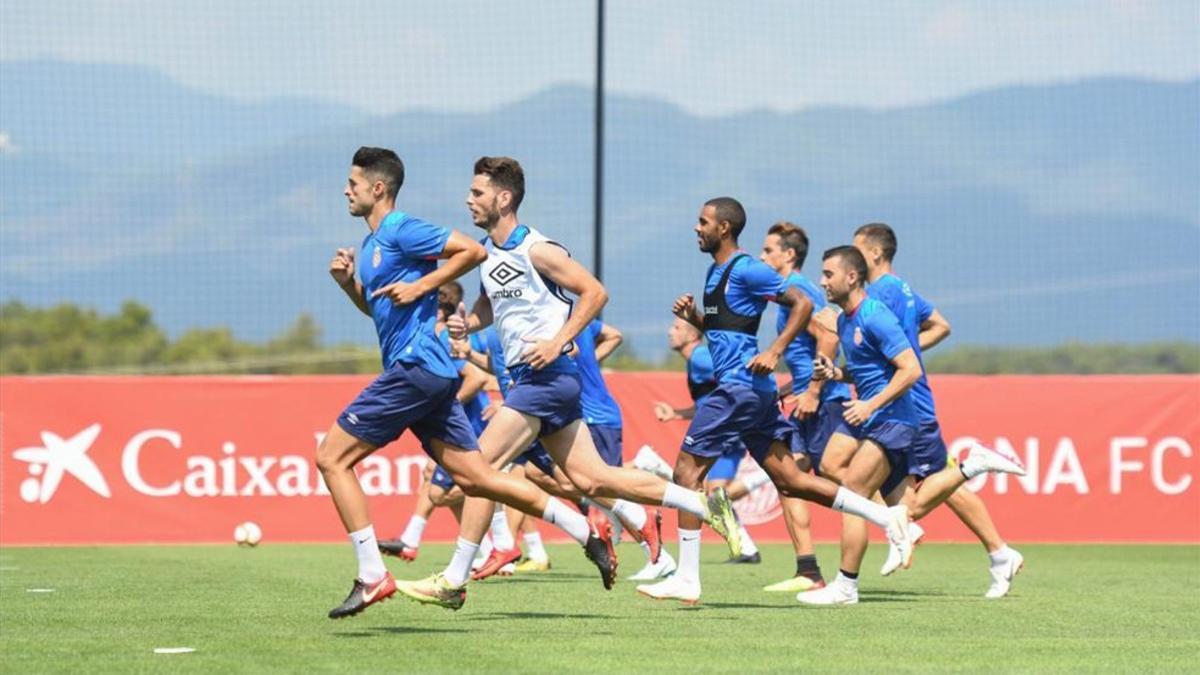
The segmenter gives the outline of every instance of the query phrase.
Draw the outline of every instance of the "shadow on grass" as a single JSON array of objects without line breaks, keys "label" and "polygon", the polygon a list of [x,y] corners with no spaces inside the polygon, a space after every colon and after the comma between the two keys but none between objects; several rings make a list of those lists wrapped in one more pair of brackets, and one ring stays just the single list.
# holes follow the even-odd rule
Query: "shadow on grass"
[{"label": "shadow on grass", "polygon": [[617,618],[611,615],[595,614],[571,613],[531,612],[492,612],[487,614],[469,617],[474,621],[489,621],[513,619],[610,619]]},{"label": "shadow on grass", "polygon": [[[752,603],[722,602],[711,602],[703,601],[701,604],[696,606],[695,609],[702,609],[708,607],[722,609],[760,609],[783,610],[792,609],[792,606],[787,605]],[[691,609],[691,608],[681,604],[681,607]]]},{"label": "shadow on grass", "polygon": [[378,633],[387,633],[395,635],[402,635],[460,633],[469,632],[465,629],[453,628],[437,628],[418,626],[386,626],[384,627],[372,627],[363,631],[343,632],[333,633],[333,636],[341,638],[355,638],[378,637]]}]

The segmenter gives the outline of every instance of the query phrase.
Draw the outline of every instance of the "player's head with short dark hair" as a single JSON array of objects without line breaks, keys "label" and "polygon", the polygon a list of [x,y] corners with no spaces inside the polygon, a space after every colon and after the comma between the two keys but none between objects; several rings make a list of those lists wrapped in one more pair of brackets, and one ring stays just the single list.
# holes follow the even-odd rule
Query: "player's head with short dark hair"
[{"label": "player's head with short dark hair", "polygon": [[491,157],[485,156],[476,161],[474,168],[474,174],[488,177],[491,184],[497,191],[506,191],[511,194],[510,209],[515,212],[522,202],[525,191],[525,179],[523,169],[517,160],[507,157]]},{"label": "player's head with short dark hair", "polygon": [[715,223],[728,222],[732,240],[737,241],[747,221],[745,210],[739,201],[731,197],[719,197],[705,201],[705,207],[712,207],[715,212]]},{"label": "player's head with short dark hair", "polygon": [[823,255],[823,261],[837,260],[846,271],[857,273],[857,286],[861,286],[866,283],[868,276],[868,270],[866,261],[861,252],[853,246],[843,245],[826,250]]},{"label": "player's head with short dark hair", "polygon": [[396,153],[389,149],[363,146],[358,149],[354,155],[351,165],[358,167],[373,181],[383,181],[388,197],[394,200],[403,184],[405,176],[405,169],[402,161]]},{"label": "player's head with short dark hair", "polygon": [[878,248],[880,256],[884,262],[891,263],[897,251],[897,239],[894,231],[888,224],[876,222],[860,226],[855,232],[856,244],[863,243],[865,248]]},{"label": "player's head with short dark hair", "polygon": [[839,246],[824,251],[820,284],[824,289],[828,300],[844,307],[852,292],[863,288],[868,278],[868,269],[866,261],[861,252],[853,246]]},{"label": "player's head with short dark hair", "polygon": [[768,234],[778,237],[780,246],[785,252],[790,251],[795,255],[792,261],[793,269],[797,271],[801,270],[808,254],[809,241],[806,232],[802,227],[788,221],[781,221],[772,225],[768,230]]}]

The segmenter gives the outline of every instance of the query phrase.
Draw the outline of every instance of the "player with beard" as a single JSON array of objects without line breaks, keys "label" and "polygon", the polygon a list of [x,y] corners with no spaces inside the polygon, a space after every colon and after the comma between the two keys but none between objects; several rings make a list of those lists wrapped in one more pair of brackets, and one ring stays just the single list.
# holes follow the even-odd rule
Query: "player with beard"
[{"label": "player with beard", "polygon": [[[775,271],[738,248],[738,238],[746,223],[745,211],[739,201],[725,196],[707,201],[701,208],[695,228],[700,250],[714,258],[705,278],[703,315],[698,310],[691,294],[677,298],[672,312],[704,331],[713,359],[718,384],[698,408],[683,443],[674,470],[675,481],[684,487],[700,488],[711,465],[733,444],[743,443],[773,481],[781,495],[804,499],[865,518],[885,529],[889,537],[907,557],[911,555],[906,508],[902,505],[890,509],[869,500],[872,492],[855,492],[819,477],[802,472],[793,460],[790,446],[794,429],[777,408],[777,392],[772,372],[788,346],[806,326],[814,305],[795,288],[788,287]],[[701,592],[699,571],[700,521],[687,513],[679,513],[679,566],[675,575],[657,584],[639,586],[637,590],[648,597],[698,603]],[[787,323],[769,347],[760,353],[757,341],[758,327],[768,300],[791,308]]]},{"label": "player with beard", "polygon": [[[519,163],[508,157],[485,157],[477,161],[467,200],[475,224],[488,232],[485,246],[488,257],[481,267],[482,293],[469,317],[453,316],[447,321],[453,338],[475,332],[495,323],[514,384],[501,408],[495,413],[479,442],[492,465],[503,466],[539,439],[556,464],[579,490],[590,498],[613,498],[680,509],[726,536],[733,531],[732,512],[727,502],[715,497],[706,502],[703,495],[644,472],[607,466],[598,454],[582,417],[580,398],[581,382],[576,365],[568,355],[573,341],[597,315],[607,300],[607,292],[597,279],[570,257],[565,248],[518,220],[517,211],[524,196],[524,173]],[[426,579],[398,584],[399,591],[419,602],[457,609],[464,603],[469,566],[495,508],[487,499],[466,499],[457,550],[448,568]],[[590,542],[602,540],[586,523],[570,532],[599,567],[606,589],[613,585],[617,570],[610,542],[596,549]],[[582,516],[553,498],[546,512],[538,515],[553,523],[567,515]]]}]

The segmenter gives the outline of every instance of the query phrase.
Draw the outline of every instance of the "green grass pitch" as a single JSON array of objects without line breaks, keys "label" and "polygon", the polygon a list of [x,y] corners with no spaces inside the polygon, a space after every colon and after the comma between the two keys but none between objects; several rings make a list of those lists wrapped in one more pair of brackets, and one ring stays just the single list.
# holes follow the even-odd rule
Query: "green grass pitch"
[{"label": "green grass pitch", "polygon": [[[930,544],[920,548],[912,569],[885,579],[876,575],[883,549],[873,546],[864,567],[859,606],[837,608],[800,608],[791,595],[762,593],[760,587],[789,575],[794,565],[787,545],[764,546],[761,566],[723,566],[724,548],[707,544],[703,551],[704,595],[696,609],[642,598],[625,579],[607,593],[577,546],[551,546],[552,572],[475,583],[459,613],[415,605],[398,595],[356,617],[334,622],[324,616],[348,592],[355,568],[350,546],[266,544],[254,550],[215,545],[0,549],[0,671],[14,673],[61,672],[315,672],[319,671],[426,672],[692,672],[1099,671],[1152,672],[1200,670],[1200,546],[1021,545],[1028,564],[1006,600],[983,600],[988,581],[985,556],[979,546]],[[440,568],[448,559],[450,547],[426,545],[415,564],[387,561],[397,578],[417,578]],[[628,543],[620,547],[622,577],[640,568],[641,551]],[[827,575],[836,571],[836,547],[822,545],[817,552]],[[156,647],[193,647],[194,654],[153,654]]]}]

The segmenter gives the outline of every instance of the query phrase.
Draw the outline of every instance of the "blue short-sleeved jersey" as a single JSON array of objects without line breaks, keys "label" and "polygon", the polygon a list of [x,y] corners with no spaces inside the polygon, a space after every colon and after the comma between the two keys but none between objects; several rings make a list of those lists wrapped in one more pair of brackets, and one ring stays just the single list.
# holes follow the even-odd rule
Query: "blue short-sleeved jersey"
[{"label": "blue short-sleeved jersey", "polygon": [[[725,303],[734,314],[748,317],[761,316],[768,302],[778,297],[784,288],[784,280],[771,268],[760,261],[748,256],[735,254],[723,265],[711,265],[706,280],[705,293],[715,291],[728,265],[734,265],[725,290]],[[757,337],[741,332],[722,330],[706,330],[705,335],[712,358],[717,380],[721,382],[735,382],[748,385],[759,391],[775,391],[776,385],[773,375],[753,375],[746,366],[759,352]]]},{"label": "blue short-sleeved jersey", "polygon": [[906,282],[892,274],[885,274],[867,287],[868,296],[877,300],[886,306],[898,320],[922,367],[922,376],[909,391],[922,421],[936,421],[936,412],[932,392],[925,374],[919,340],[920,325],[932,315],[934,307],[912,290]]},{"label": "blue short-sleeved jersey", "polygon": [[[473,398],[463,404],[465,412],[472,421],[480,420],[483,410],[490,403],[490,399],[485,391],[481,389]],[[477,333],[468,336],[471,349],[485,354],[487,347],[481,334]],[[460,377],[468,362],[466,359],[458,359],[451,357],[451,361]],[[450,350],[450,339],[448,329],[443,329],[438,335],[440,341],[449,353]]]},{"label": "blue short-sleeved jersey", "polygon": [[[896,371],[890,360],[910,347],[908,340],[895,317],[885,305],[867,296],[853,312],[845,312],[838,317],[838,335],[846,360],[846,367],[853,378],[859,399],[868,399],[876,395],[886,387]],[[867,422],[893,420],[916,427],[919,418],[908,391],[874,414]]]},{"label": "blue short-sleeved jersey", "polygon": [[377,229],[364,238],[356,263],[366,300],[378,334],[384,369],[396,362],[420,366],[441,377],[454,378],[458,376],[446,349],[434,333],[437,309],[436,292],[431,292],[417,301],[406,306],[395,306],[387,296],[372,297],[373,292],[395,282],[413,282],[434,270],[450,234],[448,229],[431,224],[398,211],[393,211],[385,217]]},{"label": "blue short-sleeved jersey", "polygon": [[621,428],[622,422],[620,408],[608,390],[595,354],[595,340],[603,328],[603,322],[594,319],[576,338],[575,342],[577,350],[575,357],[582,383],[581,400],[585,422],[589,425]]},{"label": "blue short-sleeved jersey", "polygon": [[[792,392],[799,395],[808,389],[813,369],[812,364],[816,351],[816,340],[807,330],[803,330],[787,347],[784,358],[793,378],[792,383]],[[819,289],[809,280],[798,273],[794,272],[785,279],[786,287],[796,287],[813,302],[813,313],[826,307],[827,302],[823,291]],[[827,382],[821,389],[820,401],[850,398],[849,385],[838,382]],[[778,309],[776,331],[781,333],[790,315],[790,307],[780,305]]]},{"label": "blue short-sleeved jersey", "polygon": [[485,346],[484,350],[488,356],[492,372],[497,379],[498,386],[502,397],[506,395],[512,384],[512,379],[504,360],[503,349],[498,334],[492,325],[476,335],[481,335]]},{"label": "blue short-sleeved jersey", "polygon": [[716,386],[717,382],[710,351],[706,344],[702,343],[694,347],[686,363],[689,389],[693,396],[694,404],[698,407],[710,391]]}]

